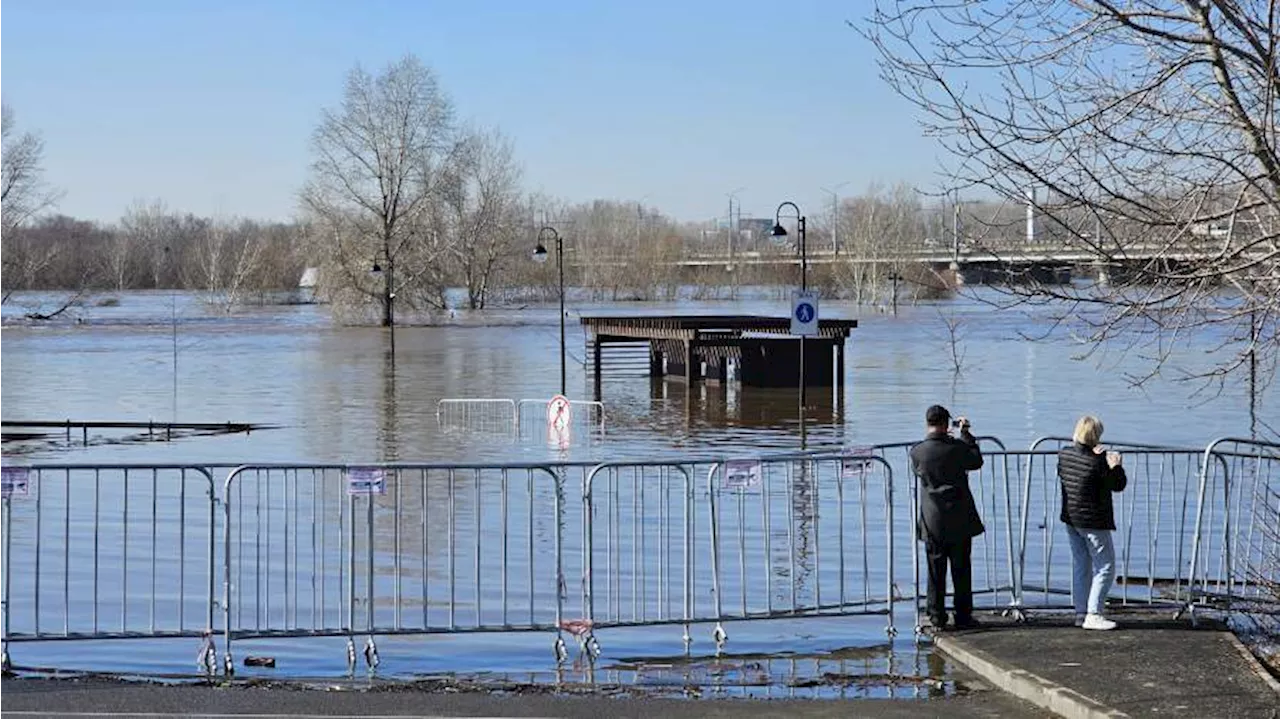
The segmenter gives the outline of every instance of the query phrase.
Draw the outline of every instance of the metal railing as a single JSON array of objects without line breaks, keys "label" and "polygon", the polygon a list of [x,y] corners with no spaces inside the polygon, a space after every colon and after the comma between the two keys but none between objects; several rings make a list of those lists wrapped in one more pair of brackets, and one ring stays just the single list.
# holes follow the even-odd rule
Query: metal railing
[{"label": "metal railing", "polygon": [[[1185,605],[1192,551],[1196,480],[1201,471],[1202,452],[1187,449],[1145,448],[1133,444],[1108,446],[1124,446],[1124,465],[1129,483],[1123,492],[1112,494],[1116,527],[1112,535],[1115,549],[1116,577],[1110,597],[1124,605],[1133,604],[1178,608]],[[1004,453],[1018,469],[1023,485],[1019,535],[1017,604],[1020,609],[1065,610],[1073,608],[1070,553],[1062,538],[1061,491],[1057,475],[1057,451],[1032,450]]]},{"label": "metal railing", "polygon": [[233,672],[232,644],[235,640],[267,637],[346,636],[349,665],[356,663],[355,638],[365,636],[364,657],[371,668],[379,663],[373,636],[496,631],[559,631],[563,607],[559,564],[564,553],[561,481],[553,467],[537,465],[441,465],[401,463],[376,465],[244,466],[232,471],[225,482],[224,671]]},{"label": "metal railing", "polygon": [[[922,593],[917,524],[919,493],[906,442],[828,452],[770,456],[681,458],[648,462],[493,464],[255,465],[231,469],[219,487],[210,468],[175,465],[42,465],[6,470],[3,503],[3,638],[6,666],[10,642],[173,637],[200,639],[200,671],[217,672],[216,639],[224,637],[223,672],[233,673],[233,643],[262,638],[346,637],[348,668],[356,665],[358,640],[370,668],[378,666],[376,636],[482,632],[545,632],[559,662],[567,659],[566,634],[591,656],[600,651],[596,631],[637,626],[678,627],[687,652],[696,625],[710,625],[717,652],[727,639],[724,623],[759,619],[883,615],[890,637],[903,602],[910,602],[919,632]],[[1224,438],[1201,451],[1125,444],[1129,488],[1116,496],[1117,582],[1110,598],[1123,604],[1178,608],[1218,608],[1265,600],[1263,580],[1276,581],[1280,540],[1271,522],[1280,510],[1280,445]],[[983,438],[985,463],[969,480],[987,531],[973,542],[974,591],[982,606],[1021,613],[1070,607],[1070,559],[1060,538],[1055,452],[1044,450],[1008,451],[994,438]]]},{"label": "metal railing", "polygon": [[[1234,438],[1220,438],[1206,447],[1199,477],[1188,583],[1190,597],[1222,606],[1266,604],[1272,613],[1280,609],[1280,540],[1280,530],[1275,521],[1280,514],[1280,443]],[[1194,610],[1196,604],[1188,600],[1188,610]]]},{"label": "metal railing", "polygon": [[[546,439],[549,434],[548,407],[550,399],[455,398],[437,400],[437,423],[442,431],[467,433],[502,437],[515,440]],[[605,416],[603,403],[597,401],[571,400],[568,422],[559,431],[563,434],[599,437],[605,432]]]},{"label": "metal railing", "polygon": [[216,515],[214,481],[209,470],[198,466],[114,464],[110,465],[48,464],[28,467],[6,467],[3,502],[3,626],[4,662],[7,667],[9,643],[56,640],[187,637],[202,638],[200,660],[207,672],[213,669],[214,599]]},{"label": "metal railing", "polygon": [[518,431],[518,418],[516,401],[509,399],[483,398],[461,399],[457,398],[448,398],[437,401],[437,423],[442,431],[460,431],[507,436],[511,436]]},{"label": "metal railing", "polygon": [[[596,437],[602,436],[605,431],[605,421],[604,404],[598,401],[580,400],[570,400],[570,417],[564,431],[573,434]],[[548,418],[548,399],[522,399],[517,402],[517,436],[523,440],[547,438],[550,432]]]}]

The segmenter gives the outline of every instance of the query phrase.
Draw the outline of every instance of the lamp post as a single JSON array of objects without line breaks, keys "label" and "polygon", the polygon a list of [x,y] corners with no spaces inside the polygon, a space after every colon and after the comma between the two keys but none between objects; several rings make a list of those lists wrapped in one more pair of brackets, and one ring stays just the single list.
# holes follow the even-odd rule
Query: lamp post
[{"label": "lamp post", "polygon": [[[177,419],[178,391],[178,341],[176,312],[177,284],[174,280],[174,285],[170,292],[171,306],[172,354],[172,422],[176,423]],[[164,255],[171,272],[173,271],[171,248],[168,246],[164,246]]]},{"label": "lamp post", "polygon": [[898,311],[898,283],[904,279],[897,270],[891,270],[889,278],[892,284],[892,291],[891,300],[892,314],[897,317]]},{"label": "lamp post", "polygon": [[828,194],[832,196],[832,252],[833,256],[837,256],[839,252],[839,235],[840,223],[839,200],[839,190],[850,183],[846,181],[838,184],[831,188],[821,187],[820,189]]},{"label": "lamp post", "polygon": [[[785,237],[788,233],[781,223],[781,211],[788,206],[794,210],[797,220],[798,244],[801,260],[801,292],[807,291],[807,256],[806,233],[806,219],[796,204],[789,201],[780,204],[775,212],[775,224],[770,232],[772,237]],[[807,389],[805,359],[805,337],[801,334],[799,348],[799,404],[802,439],[802,445],[804,441],[804,419],[807,396]]]},{"label": "lamp post", "polygon": [[555,229],[549,226],[544,226],[538,232],[536,245],[532,256],[534,261],[541,263],[546,262],[549,254],[547,248],[543,243],[543,237],[549,233],[555,244],[558,269],[560,348],[560,392],[562,396],[566,395],[566,347],[565,324],[565,288],[562,238]]}]

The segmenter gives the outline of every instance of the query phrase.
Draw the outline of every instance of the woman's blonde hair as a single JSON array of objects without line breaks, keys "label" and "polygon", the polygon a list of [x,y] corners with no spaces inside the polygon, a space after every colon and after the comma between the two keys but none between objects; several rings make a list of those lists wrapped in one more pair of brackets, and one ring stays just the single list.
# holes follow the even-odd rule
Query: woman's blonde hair
[{"label": "woman's blonde hair", "polygon": [[1091,447],[1096,446],[1099,442],[1103,433],[1104,429],[1102,421],[1095,417],[1090,415],[1085,415],[1080,418],[1076,424],[1073,436],[1074,441],[1087,447]]}]

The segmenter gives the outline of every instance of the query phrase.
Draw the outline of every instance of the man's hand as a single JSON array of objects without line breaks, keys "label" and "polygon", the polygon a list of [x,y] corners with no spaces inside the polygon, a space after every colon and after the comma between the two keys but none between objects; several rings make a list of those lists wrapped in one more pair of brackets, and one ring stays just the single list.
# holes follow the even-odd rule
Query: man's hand
[{"label": "man's hand", "polygon": [[971,423],[966,417],[957,417],[954,421],[955,426],[959,428],[962,434],[966,434],[970,433]]}]

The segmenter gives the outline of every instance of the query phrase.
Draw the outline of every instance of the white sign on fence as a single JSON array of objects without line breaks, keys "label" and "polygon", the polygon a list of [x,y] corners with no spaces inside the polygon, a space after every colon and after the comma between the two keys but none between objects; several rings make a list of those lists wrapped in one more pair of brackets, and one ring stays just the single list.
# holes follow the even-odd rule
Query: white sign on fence
[{"label": "white sign on fence", "polygon": [[843,478],[850,478],[864,475],[872,470],[874,463],[872,459],[873,455],[873,449],[869,448],[853,448],[845,452],[841,458],[841,470]]},{"label": "white sign on fence", "polygon": [[793,295],[793,299],[791,319],[791,334],[802,336],[818,336],[819,329],[818,293],[814,291],[795,291]]},{"label": "white sign on fence", "polygon": [[380,468],[350,468],[346,470],[347,490],[348,495],[361,495],[386,494],[385,471]]},{"label": "white sign on fence", "polygon": [[29,468],[24,466],[5,466],[0,469],[0,497],[25,496],[29,494]]},{"label": "white sign on fence", "polygon": [[725,463],[723,473],[721,488],[725,490],[739,490],[755,488],[760,486],[762,482],[762,463],[757,460],[730,460]]}]

